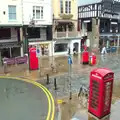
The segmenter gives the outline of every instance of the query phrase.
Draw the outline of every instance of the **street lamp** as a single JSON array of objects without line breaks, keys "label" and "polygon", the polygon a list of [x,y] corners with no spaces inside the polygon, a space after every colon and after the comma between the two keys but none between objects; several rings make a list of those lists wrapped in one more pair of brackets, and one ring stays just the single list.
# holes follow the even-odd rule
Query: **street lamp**
[{"label": "street lamp", "polygon": [[25,49],[26,47],[25,52],[27,53],[28,57],[28,67],[30,71],[30,62],[29,49],[29,44],[28,35],[27,28],[25,28],[25,36],[26,40],[25,38],[26,42],[26,43],[25,47],[26,45]]},{"label": "street lamp", "polygon": [[70,92],[69,96],[70,94],[69,99],[71,100],[72,99],[72,95],[71,84],[71,76],[72,64],[72,60],[70,52],[70,47],[69,49],[68,56],[69,54],[68,59],[68,63],[69,67],[68,65],[69,69],[68,67],[69,71],[68,69],[69,81],[69,94]]}]

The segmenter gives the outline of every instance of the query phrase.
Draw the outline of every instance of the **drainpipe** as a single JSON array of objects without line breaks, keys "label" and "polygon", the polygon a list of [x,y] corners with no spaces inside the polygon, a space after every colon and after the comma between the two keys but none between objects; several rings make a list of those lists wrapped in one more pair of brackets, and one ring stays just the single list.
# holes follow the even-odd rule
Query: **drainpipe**
[{"label": "drainpipe", "polygon": [[1,50],[0,51],[0,67],[2,65],[2,61]]},{"label": "drainpipe", "polygon": [[68,39],[68,25],[66,25],[66,36]]}]

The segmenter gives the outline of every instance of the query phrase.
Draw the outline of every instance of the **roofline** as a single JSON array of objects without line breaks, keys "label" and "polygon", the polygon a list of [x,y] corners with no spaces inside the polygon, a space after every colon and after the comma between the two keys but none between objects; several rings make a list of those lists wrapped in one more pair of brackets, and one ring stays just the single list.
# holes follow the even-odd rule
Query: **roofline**
[{"label": "roofline", "polygon": [[98,2],[87,4],[81,5],[77,7],[82,7],[95,4],[99,4],[103,2],[101,1],[102,2]]}]

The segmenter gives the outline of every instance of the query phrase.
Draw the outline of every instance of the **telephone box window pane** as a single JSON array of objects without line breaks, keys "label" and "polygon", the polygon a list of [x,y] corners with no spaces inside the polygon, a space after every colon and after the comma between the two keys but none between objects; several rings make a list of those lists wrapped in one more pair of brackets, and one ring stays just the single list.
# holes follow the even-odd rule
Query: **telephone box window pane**
[{"label": "telephone box window pane", "polygon": [[99,83],[97,81],[93,80],[92,85],[92,91],[91,104],[92,108],[94,108],[96,110],[98,108],[98,104],[99,94]]},{"label": "telephone box window pane", "polygon": [[111,82],[107,82],[105,85],[105,98],[104,102],[105,100],[104,105],[104,112],[108,110],[109,110],[110,101],[111,97],[111,85],[112,83]]}]

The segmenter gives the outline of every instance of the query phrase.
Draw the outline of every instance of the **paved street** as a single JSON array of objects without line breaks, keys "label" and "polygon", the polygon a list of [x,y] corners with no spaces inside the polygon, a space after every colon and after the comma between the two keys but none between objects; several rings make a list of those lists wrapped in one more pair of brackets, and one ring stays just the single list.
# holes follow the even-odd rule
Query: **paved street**
[{"label": "paved street", "polygon": [[27,82],[19,80],[6,78],[1,78],[0,76],[0,112],[0,116],[1,120],[53,120],[52,115],[54,114],[53,111],[54,107],[54,103],[52,103],[52,99],[49,94],[49,91],[48,91],[39,84],[35,82],[31,82],[27,81]]},{"label": "paved street", "polygon": [[[69,120],[73,118],[78,118],[84,120],[88,120],[87,105],[86,99],[87,98],[83,97],[79,99],[78,96],[77,97],[80,87],[80,86],[84,85],[86,89],[89,85],[89,75],[91,70],[98,67],[106,67],[111,69],[115,74],[114,88],[113,91],[112,108],[111,119],[109,120],[116,120],[116,113],[118,117],[119,115],[119,109],[120,103],[119,105],[120,95],[118,91],[120,91],[120,63],[119,58],[120,60],[120,54],[108,54],[104,56],[98,55],[97,58],[97,65],[95,66],[83,65],[80,63],[81,59],[80,61],[81,56],[80,55],[76,56],[73,56],[73,60],[71,76],[72,94],[72,99],[70,102],[69,97],[69,80],[68,71],[67,56],[55,57],[53,62],[51,58],[43,58],[42,61],[42,70],[43,74],[41,77],[37,70],[35,71],[28,72],[27,64],[26,66],[22,65],[17,66],[17,70],[13,67],[8,68],[10,71],[10,68],[14,69],[6,75],[9,76],[16,76],[21,78],[32,79],[42,84],[47,87],[54,97],[56,106],[56,116],[55,120],[59,120],[58,116],[60,115],[58,114],[62,115],[61,118],[63,120]],[[46,83],[46,74],[49,74],[50,76],[50,83],[48,86]],[[56,72],[52,71],[50,64],[54,62],[56,68]],[[55,90],[54,83],[54,78],[56,78],[57,82],[57,90]],[[63,104],[58,105],[57,102],[58,99],[62,99],[63,100]]]}]

